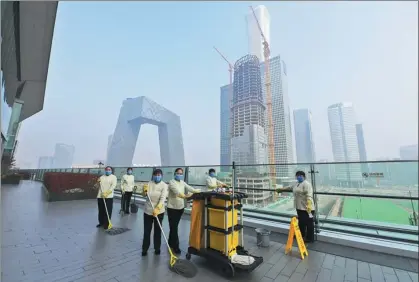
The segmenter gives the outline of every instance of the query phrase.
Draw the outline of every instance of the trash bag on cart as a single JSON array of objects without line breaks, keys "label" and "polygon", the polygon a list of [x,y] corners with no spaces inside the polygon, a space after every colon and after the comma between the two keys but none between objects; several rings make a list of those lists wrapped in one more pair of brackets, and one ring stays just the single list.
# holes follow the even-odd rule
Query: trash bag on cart
[{"label": "trash bag on cart", "polygon": [[204,244],[204,221],[205,205],[205,201],[196,199],[193,202],[191,213],[191,220],[190,231],[189,246],[195,248],[196,250],[200,250],[200,249],[205,247]]}]

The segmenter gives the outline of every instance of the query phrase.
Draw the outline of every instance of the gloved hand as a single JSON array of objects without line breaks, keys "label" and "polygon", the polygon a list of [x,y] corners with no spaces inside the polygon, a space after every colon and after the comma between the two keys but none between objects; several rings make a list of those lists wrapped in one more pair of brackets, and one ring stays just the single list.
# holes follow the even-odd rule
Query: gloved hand
[{"label": "gloved hand", "polygon": [[177,197],[184,199],[186,198],[185,194],[181,193],[179,193]]},{"label": "gloved hand", "polygon": [[104,192],[103,191],[102,196],[103,198],[107,198],[111,193],[113,191],[109,190]]},{"label": "gloved hand", "polygon": [[143,193],[146,194],[148,193],[148,184],[144,184],[143,187]]},{"label": "gloved hand", "polygon": [[306,209],[309,214],[311,214],[312,209],[312,205],[311,200],[307,200],[307,205]]},{"label": "gloved hand", "polygon": [[201,191],[201,189],[196,189],[191,193],[200,193]]},{"label": "gloved hand", "polygon": [[162,207],[162,204],[160,204],[156,206],[153,211],[153,216],[157,216],[159,214]]}]

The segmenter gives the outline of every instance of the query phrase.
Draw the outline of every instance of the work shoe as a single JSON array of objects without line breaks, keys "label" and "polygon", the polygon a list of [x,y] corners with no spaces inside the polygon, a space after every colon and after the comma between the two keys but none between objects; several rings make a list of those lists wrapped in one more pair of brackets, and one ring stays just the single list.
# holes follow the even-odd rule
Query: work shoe
[{"label": "work shoe", "polygon": [[145,256],[147,256],[147,251],[142,251],[141,255],[144,257]]},{"label": "work shoe", "polygon": [[161,251],[160,253],[160,250],[155,250],[155,255],[160,255]]},{"label": "work shoe", "polygon": [[174,250],[173,248],[173,252],[176,254],[181,254],[181,250],[179,248],[175,248]]},{"label": "work shoe", "polygon": [[97,227],[95,228],[99,228],[103,225],[99,224],[95,226]]}]

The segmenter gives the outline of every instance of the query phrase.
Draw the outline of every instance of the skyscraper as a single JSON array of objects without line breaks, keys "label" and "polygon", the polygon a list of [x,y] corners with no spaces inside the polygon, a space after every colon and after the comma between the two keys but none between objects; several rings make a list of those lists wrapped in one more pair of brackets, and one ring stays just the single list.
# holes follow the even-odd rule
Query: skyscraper
[{"label": "skyscraper", "polygon": [[315,156],[314,141],[312,135],[312,123],[311,112],[307,109],[295,109],[294,112],[294,125],[295,137],[297,160],[298,163],[315,163]]},{"label": "skyscraper", "polygon": [[[353,106],[351,103],[337,103],[328,107],[328,115],[333,154],[335,162],[357,162],[360,160],[357,136],[355,122],[355,114]],[[336,176],[341,185],[344,185],[350,187],[358,187],[362,181],[361,165],[357,164],[338,164],[336,167]]]},{"label": "skyscraper", "polygon": [[367,155],[366,150],[364,137],[363,128],[362,124],[356,124],[356,132],[357,140],[359,151],[359,160],[364,162],[367,161]]},{"label": "skyscraper", "polygon": [[[248,36],[249,54],[257,56],[260,62],[264,61],[263,44],[260,31],[257,24],[252,11],[250,10],[246,16],[247,32]],[[268,43],[270,43],[270,17],[269,13],[267,9],[264,5],[258,5],[254,10],[259,23],[265,37]]]},{"label": "skyscraper", "polygon": [[[232,160],[239,164],[267,164],[267,137],[265,131],[265,124],[266,120],[261,81],[259,59],[254,55],[246,55],[238,60],[234,66],[234,84],[233,82],[234,92],[232,106],[232,129],[231,152]],[[267,168],[261,166],[257,166],[248,169],[262,174]]]},{"label": "skyscraper", "polygon": [[49,169],[53,168],[53,163],[54,158],[50,156],[41,156],[43,157],[39,157],[38,165],[38,169]]},{"label": "skyscraper", "polygon": [[107,149],[106,158],[107,159],[108,159],[109,153],[109,151],[111,147],[112,142],[113,134],[110,134],[108,137]]},{"label": "skyscraper", "polygon": [[[366,150],[364,137],[363,128],[362,124],[356,124],[356,130],[357,140],[359,152],[359,157],[361,162],[366,162],[367,160],[367,155]],[[369,167],[367,163],[363,163],[361,164],[362,172],[365,173],[369,173]]]},{"label": "skyscraper", "polygon": [[53,164],[54,168],[71,168],[73,163],[75,148],[73,145],[60,144],[56,144],[54,154],[54,159]]},{"label": "skyscraper", "polygon": [[231,134],[231,126],[232,122],[231,117],[231,109],[232,96],[230,84],[221,87],[220,90],[220,157],[221,171],[229,171],[229,167],[225,167],[231,165],[231,152],[230,148]]},{"label": "skyscraper", "polygon": [[129,98],[124,101],[120,111],[116,127],[112,138],[112,142],[108,152],[107,165],[118,166],[131,166],[140,129],[142,124],[150,124],[158,126],[161,163],[162,166],[184,166],[185,164],[183,141],[181,123],[180,117],[176,114],[144,96],[134,98]]},{"label": "skyscraper", "polygon": [[[280,55],[270,59],[271,86],[272,102],[273,127],[274,135],[274,146],[275,162],[281,164],[293,163],[294,161],[291,122],[291,114],[289,104],[287,81],[287,71],[285,63],[280,59]],[[285,178],[292,177],[293,172],[289,166],[276,166],[276,176],[278,177]],[[262,87],[264,103],[266,105],[265,75],[264,62],[261,66]],[[265,118],[267,121],[267,116]]]},{"label": "skyscraper", "polygon": [[399,152],[400,150],[400,156],[401,160],[418,160],[418,144],[414,144],[416,145],[401,146]]}]

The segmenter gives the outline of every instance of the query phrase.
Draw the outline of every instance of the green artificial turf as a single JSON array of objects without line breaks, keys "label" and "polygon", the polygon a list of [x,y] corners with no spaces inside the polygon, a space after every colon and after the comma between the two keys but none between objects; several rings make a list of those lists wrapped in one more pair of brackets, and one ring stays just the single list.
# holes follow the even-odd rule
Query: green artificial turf
[{"label": "green artificial turf", "polygon": [[359,219],[383,222],[390,223],[403,224],[410,225],[409,220],[409,213],[401,207],[396,204],[390,200],[384,199],[375,199],[365,198],[359,199],[361,198],[345,197],[344,204],[342,212],[342,217],[347,218],[355,219]]}]

